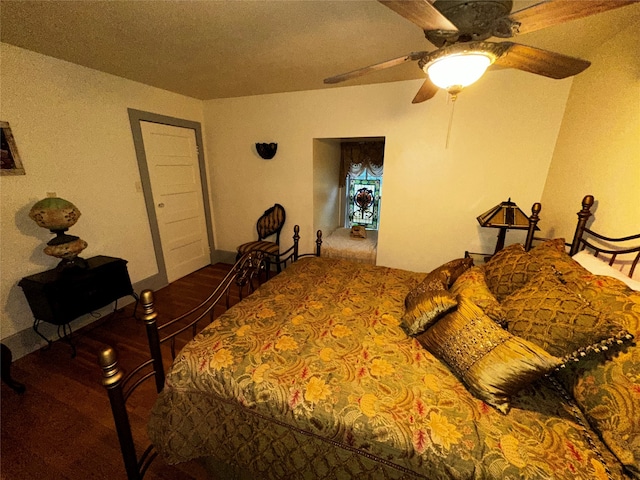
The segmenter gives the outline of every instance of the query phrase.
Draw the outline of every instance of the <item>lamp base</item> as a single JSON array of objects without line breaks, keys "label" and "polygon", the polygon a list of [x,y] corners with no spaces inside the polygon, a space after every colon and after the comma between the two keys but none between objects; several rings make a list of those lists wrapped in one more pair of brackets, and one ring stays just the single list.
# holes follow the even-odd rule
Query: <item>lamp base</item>
[{"label": "lamp base", "polygon": [[77,256],[72,258],[63,258],[58,264],[55,269],[59,271],[64,271],[74,269],[88,269],[88,264],[87,260]]},{"label": "lamp base", "polygon": [[52,228],[51,232],[57,236],[47,242],[47,245],[52,247],[68,243],[73,242],[79,239],[77,236],[69,235],[65,233],[68,229],[61,229],[53,230]]},{"label": "lamp base", "polygon": [[50,256],[61,259],[56,268],[58,270],[66,270],[72,268],[87,268],[87,261],[77,256],[87,247],[87,242],[77,237],[72,237],[74,240],[65,243],[53,244],[49,243],[47,247],[44,249],[44,253]]},{"label": "lamp base", "polygon": [[502,226],[499,230],[498,239],[494,253],[494,254],[498,252],[504,248],[505,241],[507,228]]}]

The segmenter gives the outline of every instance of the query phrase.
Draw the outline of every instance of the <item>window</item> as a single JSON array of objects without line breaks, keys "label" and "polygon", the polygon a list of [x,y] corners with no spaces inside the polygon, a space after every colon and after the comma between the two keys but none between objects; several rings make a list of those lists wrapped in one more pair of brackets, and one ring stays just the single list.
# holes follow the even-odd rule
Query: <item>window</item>
[{"label": "window", "polygon": [[356,141],[341,141],[341,156],[340,187],[345,187],[345,193],[344,226],[348,228],[355,226],[363,226],[367,229],[378,230],[380,215],[381,190],[383,171],[385,141],[378,139],[374,139],[367,141],[362,140]]},{"label": "window", "polygon": [[347,175],[346,182],[346,204],[345,227],[350,228],[356,225],[363,226],[368,229],[378,230],[379,226],[379,216],[381,197],[381,191],[382,177],[373,176],[368,174],[366,170],[358,176]]}]

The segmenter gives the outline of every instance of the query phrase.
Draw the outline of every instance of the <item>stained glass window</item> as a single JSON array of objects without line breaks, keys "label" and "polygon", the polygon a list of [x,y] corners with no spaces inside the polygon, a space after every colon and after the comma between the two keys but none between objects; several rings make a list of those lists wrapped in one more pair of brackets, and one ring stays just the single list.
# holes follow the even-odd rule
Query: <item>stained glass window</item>
[{"label": "stained glass window", "polygon": [[349,228],[355,225],[363,226],[368,229],[378,230],[379,226],[379,216],[381,197],[381,189],[382,177],[372,177],[365,172],[358,177],[347,176],[347,198],[346,227]]}]

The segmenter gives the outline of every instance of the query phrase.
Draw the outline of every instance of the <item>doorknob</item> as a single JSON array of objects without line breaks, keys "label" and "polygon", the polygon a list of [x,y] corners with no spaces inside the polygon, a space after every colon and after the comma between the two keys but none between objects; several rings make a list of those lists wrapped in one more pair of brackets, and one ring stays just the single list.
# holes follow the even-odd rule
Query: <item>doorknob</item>
[{"label": "doorknob", "polygon": [[164,203],[159,203],[158,206],[159,208],[163,208],[165,206]]}]

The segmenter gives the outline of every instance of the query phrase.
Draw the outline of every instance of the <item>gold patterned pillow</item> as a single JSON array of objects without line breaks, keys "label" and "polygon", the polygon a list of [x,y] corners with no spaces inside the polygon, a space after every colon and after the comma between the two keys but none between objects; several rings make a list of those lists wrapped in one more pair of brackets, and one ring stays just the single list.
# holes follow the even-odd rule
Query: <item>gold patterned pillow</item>
[{"label": "gold patterned pillow", "polygon": [[571,358],[576,359],[590,351],[628,338],[629,333],[611,317],[596,310],[578,295],[574,293],[560,281],[557,274],[550,268],[546,267],[524,286],[504,299],[501,304],[506,316],[508,331],[536,344],[555,356],[562,357],[566,360]]},{"label": "gold patterned pillow", "polygon": [[408,335],[416,335],[422,332],[438,318],[442,315],[453,309],[457,306],[457,302],[454,296],[447,291],[448,276],[444,273],[440,272],[434,276],[430,274],[419,285],[409,292],[405,299],[405,312],[402,318],[401,326]]},{"label": "gold patterned pillow", "polygon": [[485,266],[485,278],[490,291],[494,294],[498,301],[502,301],[507,296],[521,287],[536,273],[539,268],[537,265],[532,264],[530,254],[524,250],[523,244],[514,244],[505,248],[494,255]]},{"label": "gold patterned pillow", "polygon": [[503,310],[496,298],[489,289],[486,280],[483,266],[474,266],[460,275],[449,290],[454,296],[461,295],[467,298],[482,309],[485,314],[501,325],[506,322]]},{"label": "gold patterned pillow", "polygon": [[459,295],[457,311],[448,314],[417,338],[423,346],[446,363],[463,381],[471,393],[505,414],[510,410],[510,397],[529,384],[540,378],[562,364],[561,359],[552,356],[538,346],[517,337],[501,328],[470,300]]},{"label": "gold patterned pillow", "polygon": [[549,250],[563,253],[567,252],[565,247],[566,245],[564,238],[556,238],[554,239],[550,239],[546,240],[534,247],[531,251],[536,250],[540,252]]},{"label": "gold patterned pillow", "polygon": [[[636,420],[640,411],[640,345],[628,344],[593,355],[588,355],[577,364],[572,362],[558,372],[558,376],[572,395],[578,405],[609,448],[632,475],[636,478],[640,478],[640,422]],[[640,335],[640,292],[631,290],[622,282],[612,277],[589,275],[578,283],[566,285],[571,288],[576,287],[582,296],[597,310],[613,317],[627,330],[637,337]]]},{"label": "gold patterned pillow", "polygon": [[460,275],[472,265],[472,259],[461,258],[446,263],[430,272],[421,283],[409,292],[405,299],[405,312],[402,318],[401,327],[410,335],[416,335],[422,332],[442,315],[455,308],[457,304],[455,296],[450,294],[447,290]]},{"label": "gold patterned pillow", "polygon": [[640,335],[640,292],[632,290],[620,280],[612,277],[588,274],[565,285],[588,302],[594,309],[615,317],[616,321],[635,336]]},{"label": "gold patterned pillow", "polygon": [[551,266],[562,275],[564,281],[574,281],[590,273],[564,251],[564,238],[549,240],[542,243],[534,248],[529,252],[531,261],[537,270],[547,266]]},{"label": "gold patterned pillow", "polygon": [[447,289],[455,282],[460,275],[473,266],[473,260],[470,258],[458,258],[445,263],[432,271],[429,275],[439,275],[443,272],[447,279]]},{"label": "gold patterned pillow", "polygon": [[[576,364],[570,364],[557,374],[589,421],[608,447],[631,474],[635,478],[640,478],[640,422],[637,417],[640,410],[640,346],[634,345],[613,353],[608,352],[588,358]],[[607,356],[606,362],[602,357]]]}]

